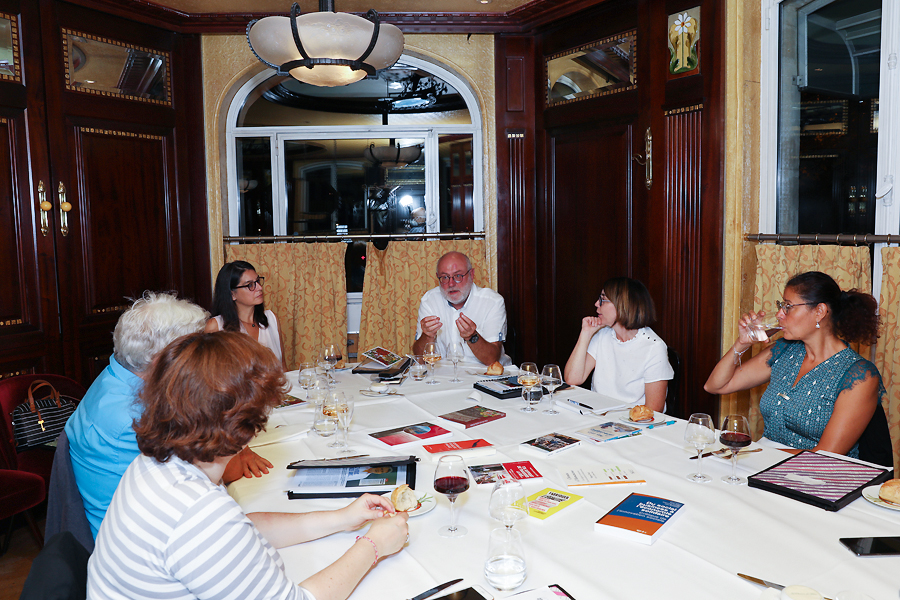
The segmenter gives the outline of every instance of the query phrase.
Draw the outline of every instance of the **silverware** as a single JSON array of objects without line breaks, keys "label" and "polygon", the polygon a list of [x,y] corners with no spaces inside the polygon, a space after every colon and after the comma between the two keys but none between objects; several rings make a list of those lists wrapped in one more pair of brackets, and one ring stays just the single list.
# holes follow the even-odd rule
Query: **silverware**
[{"label": "silverware", "polygon": [[[715,455],[723,455],[730,452],[730,450],[726,448],[723,448],[718,450],[709,452],[702,454],[703,459],[704,458]],[[764,448],[755,448],[753,449],[742,450],[738,452],[739,455],[744,454],[762,451]],[[690,457],[691,459],[695,459],[699,458],[695,455]]]},{"label": "silverware", "polygon": [[[773,588],[778,590],[782,590],[785,586],[769,581],[741,573],[737,573],[738,576],[753,583],[767,587]],[[823,596],[824,600],[833,600],[831,599]]]},{"label": "silverware", "polygon": [[418,595],[413,597],[408,600],[423,600],[444,589],[451,586],[456,584],[462,581],[462,578],[459,578],[434,587]]}]

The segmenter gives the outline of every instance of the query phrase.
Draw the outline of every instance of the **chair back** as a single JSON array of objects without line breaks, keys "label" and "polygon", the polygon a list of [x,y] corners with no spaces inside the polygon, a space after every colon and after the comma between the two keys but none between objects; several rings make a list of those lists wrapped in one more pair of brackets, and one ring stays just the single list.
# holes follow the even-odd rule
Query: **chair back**
[{"label": "chair back", "polygon": [[20,600],[86,600],[87,571],[90,554],[75,538],[70,532],[61,532],[49,539],[42,550],[34,560],[22,590]]},{"label": "chair back", "polygon": [[77,382],[65,376],[53,374],[28,374],[0,380],[0,426],[0,456],[6,464],[6,468],[13,469],[19,469],[19,458],[17,454],[12,422],[12,412],[16,407],[27,399],[28,389],[32,382],[39,379],[48,381],[61,394],[81,399],[86,393],[85,388]]},{"label": "chair back", "polygon": [[871,419],[859,440],[859,459],[888,467],[893,467],[893,449],[888,425],[884,409],[880,404],[875,410]]},{"label": "chair back", "polygon": [[45,530],[45,537],[49,538],[62,531],[69,531],[88,552],[94,552],[94,539],[86,515],[82,497],[77,486],[70,458],[68,438],[65,431],[62,431],[58,439],[49,484],[47,512]]}]

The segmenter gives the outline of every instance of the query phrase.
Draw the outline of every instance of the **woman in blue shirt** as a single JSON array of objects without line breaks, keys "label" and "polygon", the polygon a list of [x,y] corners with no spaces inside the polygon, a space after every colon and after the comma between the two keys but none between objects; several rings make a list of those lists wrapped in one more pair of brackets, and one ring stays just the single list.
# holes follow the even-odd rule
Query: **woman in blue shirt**
[{"label": "woman in blue shirt", "polygon": [[783,338],[741,364],[740,357],[754,342],[752,326],[764,313],[747,313],[739,320],[739,336],[732,348],[717,364],[703,388],[710,393],[727,394],[769,383],[759,404],[765,424],[764,437],[797,449],[826,450],[887,465],[891,465],[890,438],[880,401],[885,392],[879,372],[873,364],[849,348],[848,342],[873,344],[878,336],[879,320],[876,301],[871,295],[852,290],[844,293],[831,277],[821,272],[808,272],[793,277],[787,284],[776,316],[783,329]]}]

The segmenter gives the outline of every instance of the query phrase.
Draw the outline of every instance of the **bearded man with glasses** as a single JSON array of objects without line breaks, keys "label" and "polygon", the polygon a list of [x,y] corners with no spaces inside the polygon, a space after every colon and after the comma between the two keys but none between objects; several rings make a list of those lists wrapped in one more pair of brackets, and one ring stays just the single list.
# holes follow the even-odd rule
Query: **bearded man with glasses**
[{"label": "bearded man with glasses", "polygon": [[509,357],[504,354],[503,345],[507,325],[504,299],[495,291],[475,285],[475,271],[469,258],[464,254],[457,252],[448,252],[437,261],[436,274],[439,285],[424,294],[419,306],[416,339],[413,345],[413,354],[422,354],[426,343],[434,342],[442,356],[447,356],[452,342],[463,342],[465,349],[463,361],[478,362],[488,365],[498,361],[509,365]]}]

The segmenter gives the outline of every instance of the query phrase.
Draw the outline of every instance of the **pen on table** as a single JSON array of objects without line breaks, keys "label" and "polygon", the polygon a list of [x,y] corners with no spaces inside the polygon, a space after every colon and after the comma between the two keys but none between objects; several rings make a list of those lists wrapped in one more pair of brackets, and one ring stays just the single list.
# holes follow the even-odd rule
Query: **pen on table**
[{"label": "pen on table", "polygon": [[323,459],[318,460],[327,461],[342,460],[358,458],[364,457],[368,457],[370,455],[366,454],[362,454],[358,455],[355,455],[343,457],[339,457]]},{"label": "pen on table", "polygon": [[653,424],[650,425],[645,428],[647,429],[651,429],[671,425],[676,423],[676,420],[669,420],[671,421],[666,421],[661,423]]},{"label": "pen on table", "polygon": [[595,410],[593,407],[577,401],[573,399],[567,399],[567,401],[575,405],[592,411]]}]

